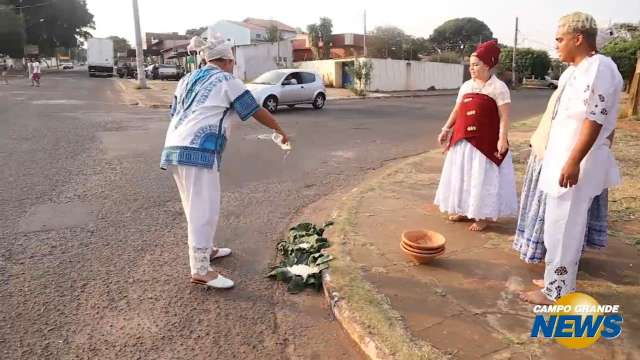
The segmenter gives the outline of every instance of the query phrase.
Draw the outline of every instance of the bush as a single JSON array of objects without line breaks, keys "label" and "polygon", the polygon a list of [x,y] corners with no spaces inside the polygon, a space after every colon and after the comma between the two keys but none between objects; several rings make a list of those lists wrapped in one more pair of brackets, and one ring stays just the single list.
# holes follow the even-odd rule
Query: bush
[{"label": "bush", "polygon": [[602,48],[601,53],[610,57],[616,64],[622,76],[625,81],[630,81],[635,71],[637,59],[637,54],[640,49],[640,34],[636,34],[631,39],[617,38],[608,43]]}]

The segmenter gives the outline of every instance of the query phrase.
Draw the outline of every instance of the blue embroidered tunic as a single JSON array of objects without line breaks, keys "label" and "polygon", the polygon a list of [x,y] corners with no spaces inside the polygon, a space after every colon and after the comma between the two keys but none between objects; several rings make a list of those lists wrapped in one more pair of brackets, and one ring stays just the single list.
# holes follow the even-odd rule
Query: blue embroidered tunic
[{"label": "blue embroidered tunic", "polygon": [[177,165],[201,167],[211,169],[215,165],[220,168],[221,156],[224,150],[229,133],[230,122],[238,118],[243,121],[251,117],[260,107],[253,96],[241,81],[230,74],[210,64],[185,76],[178,84],[171,109],[171,121],[168,128],[164,147],[162,152],[160,165],[162,169],[166,169],[168,165]]}]

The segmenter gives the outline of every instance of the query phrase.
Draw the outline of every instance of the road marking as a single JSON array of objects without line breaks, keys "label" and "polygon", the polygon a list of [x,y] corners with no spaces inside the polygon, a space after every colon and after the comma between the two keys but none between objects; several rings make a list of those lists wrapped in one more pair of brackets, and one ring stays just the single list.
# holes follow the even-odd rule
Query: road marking
[{"label": "road marking", "polygon": [[76,100],[35,100],[37,101],[32,101],[33,104],[46,104],[51,105],[60,104],[67,105],[65,104],[72,105],[78,105],[86,103],[84,101]]}]

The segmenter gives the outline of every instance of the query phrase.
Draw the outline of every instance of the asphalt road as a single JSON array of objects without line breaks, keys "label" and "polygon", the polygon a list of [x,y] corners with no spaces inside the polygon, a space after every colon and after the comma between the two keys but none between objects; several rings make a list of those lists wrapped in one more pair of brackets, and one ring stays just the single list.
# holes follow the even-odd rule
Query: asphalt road
[{"label": "asphalt road", "polygon": [[[453,104],[454,96],[418,98],[357,100],[329,103],[323,111],[302,107],[279,112],[276,117],[291,136],[294,149],[287,158],[272,142],[261,138],[269,132],[254,121],[236,124],[222,165],[223,209],[215,244],[232,248],[235,254],[214,264],[237,283],[235,290],[213,291],[190,285],[186,241],[186,226],[176,187],[169,175],[157,166],[168,120],[167,111],[127,106],[113,79],[90,78],[82,71],[43,75],[42,88],[31,88],[24,79],[12,79],[12,85],[0,87],[0,216],[0,359],[64,358],[351,359],[362,358],[330,314],[321,296],[311,291],[291,297],[281,285],[263,277],[275,258],[274,247],[298,210],[337,189],[357,183],[368,172],[387,162],[436,147],[435,138]],[[550,92],[538,90],[513,93],[513,119],[521,119],[542,112]]]}]

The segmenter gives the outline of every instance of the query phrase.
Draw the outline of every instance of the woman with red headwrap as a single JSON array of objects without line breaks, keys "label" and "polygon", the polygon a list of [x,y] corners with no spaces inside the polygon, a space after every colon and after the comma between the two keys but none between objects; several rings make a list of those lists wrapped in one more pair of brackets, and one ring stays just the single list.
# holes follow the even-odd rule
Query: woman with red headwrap
[{"label": "woman with red headwrap", "polygon": [[514,216],[518,211],[514,171],[508,141],[509,113],[510,95],[508,87],[490,71],[498,64],[500,52],[497,41],[493,40],[479,45],[470,58],[470,68],[471,78],[461,86],[455,106],[449,118],[438,137],[440,143],[447,146],[448,150],[435,200],[441,211],[449,213],[451,221],[475,221],[468,229],[474,231],[483,231],[487,226],[489,220],[495,221],[500,217]]}]

